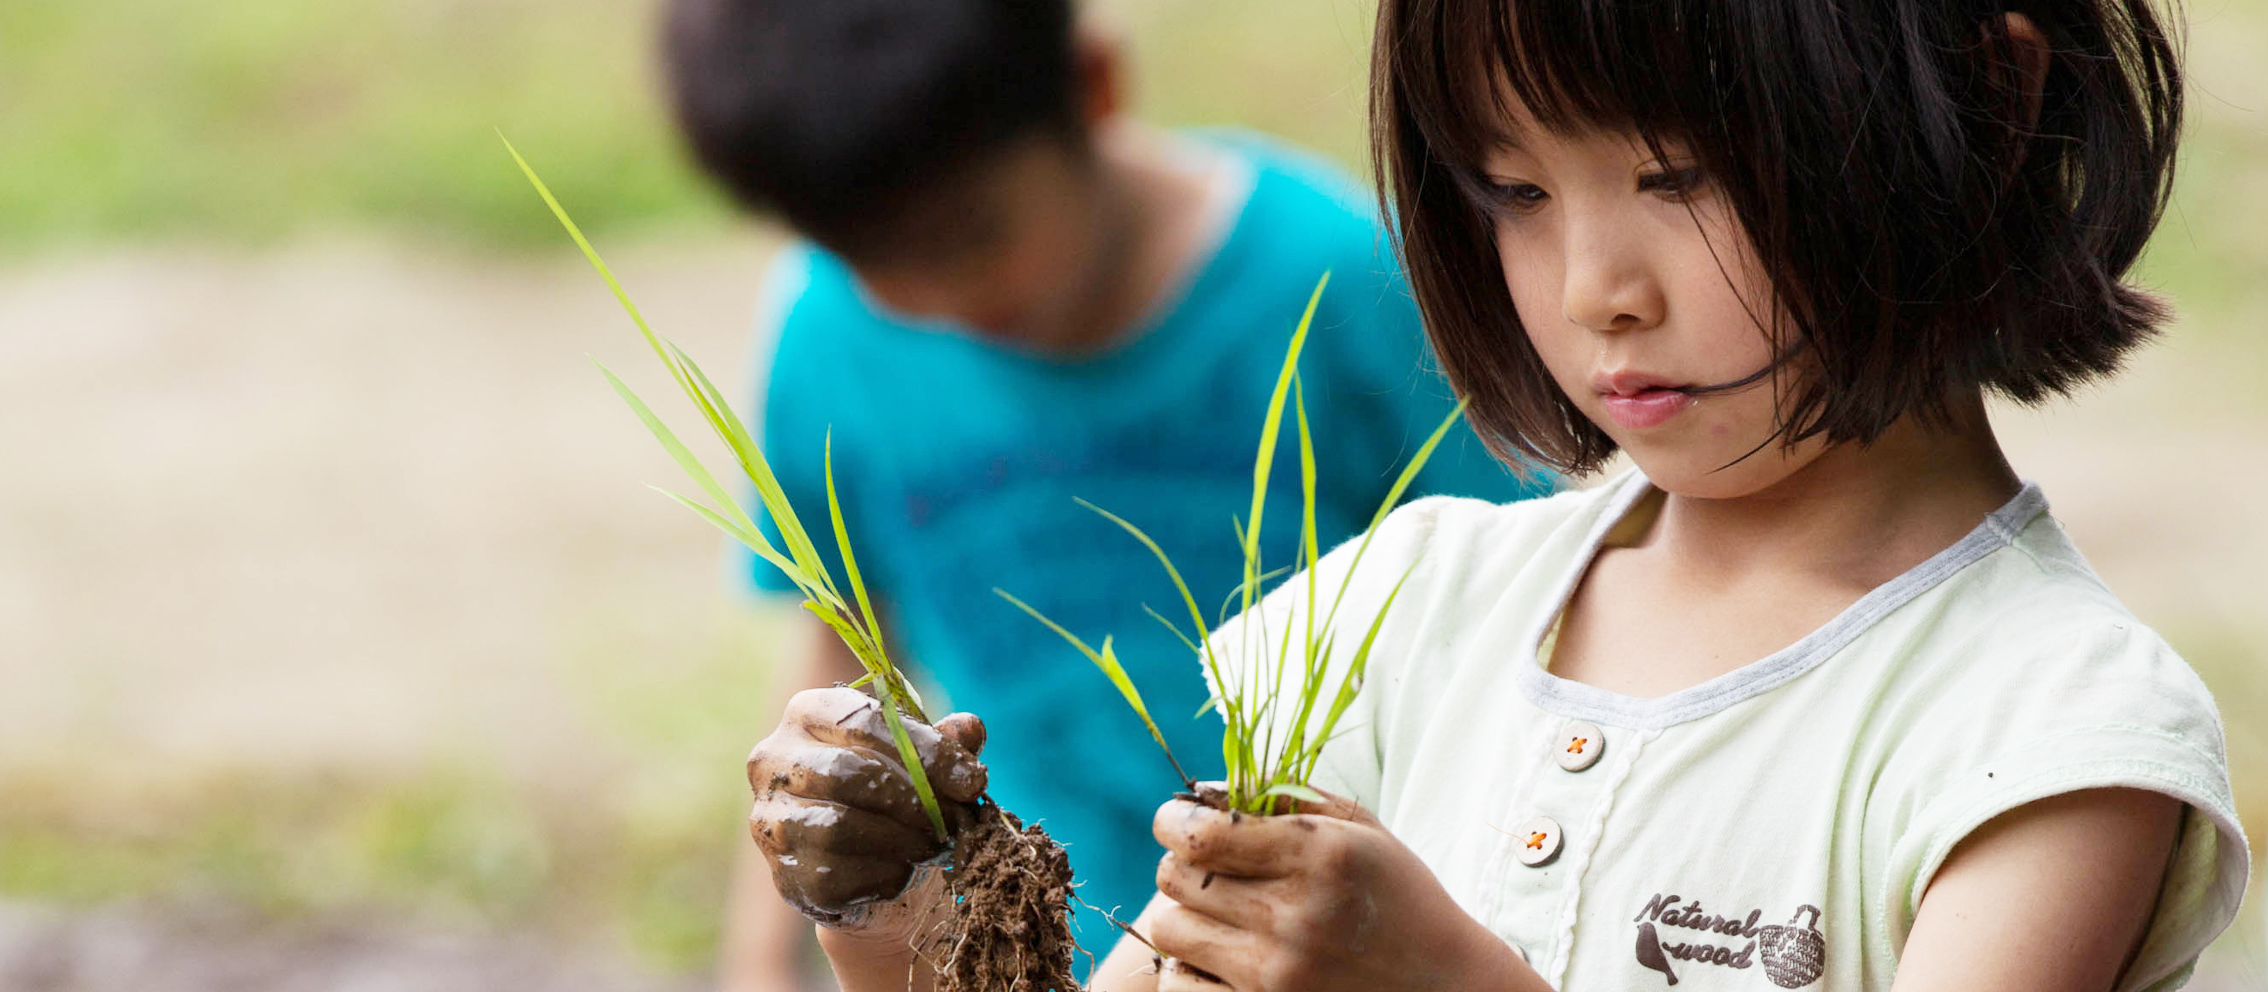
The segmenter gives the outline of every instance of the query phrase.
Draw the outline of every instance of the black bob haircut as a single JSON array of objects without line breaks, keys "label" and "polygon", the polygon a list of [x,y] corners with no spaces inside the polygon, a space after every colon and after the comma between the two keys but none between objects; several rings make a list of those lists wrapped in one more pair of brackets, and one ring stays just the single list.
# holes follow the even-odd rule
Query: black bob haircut
[{"label": "black bob haircut", "polygon": [[988,154],[1036,133],[1082,142],[1069,0],[669,0],[663,35],[664,61],[677,120],[697,161],[746,208],[774,213],[809,237],[846,254],[868,254],[893,248],[899,222],[930,194],[986,164]]},{"label": "black bob haircut", "polygon": [[[1601,467],[1616,445],[1558,391],[1526,337],[1505,286],[1488,216],[1472,195],[1486,154],[1506,132],[1508,99],[1552,131],[1629,127],[1658,154],[1673,143],[1688,151],[1727,199],[1773,289],[1775,346],[1798,374],[1782,396],[1780,440],[1872,441],[1903,416],[1944,423],[1955,390],[1981,387],[2030,404],[2109,374],[2170,315],[2162,303],[2123,282],[2161,216],[2170,192],[2183,95],[2175,43],[2147,0],[1380,0],[1375,40],[1372,103],[1373,157],[1387,211],[1436,351],[1481,437],[1501,458],[1522,454],[1576,473]],[[2051,49],[2043,90],[2029,93],[2006,27],[2010,11],[2029,17]]]}]

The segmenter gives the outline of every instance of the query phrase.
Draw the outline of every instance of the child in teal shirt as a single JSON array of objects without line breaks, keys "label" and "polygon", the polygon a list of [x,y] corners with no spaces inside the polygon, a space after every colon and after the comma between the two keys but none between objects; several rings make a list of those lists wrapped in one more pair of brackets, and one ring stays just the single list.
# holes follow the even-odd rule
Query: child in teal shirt
[{"label": "child in teal shirt", "polygon": [[[1192,718],[1206,696],[1181,643],[1137,604],[1166,608],[1179,598],[1148,552],[1075,498],[1115,511],[1159,539],[1203,599],[1220,602],[1243,576],[1232,522],[1249,504],[1253,452],[1281,356],[1318,278],[1330,272],[1300,368],[1320,458],[1318,525],[1326,545],[1362,529],[1401,466],[1452,407],[1373,209],[1351,179],[1310,157],[1244,132],[1161,135],[1118,115],[1116,53],[1106,42],[1076,33],[1063,0],[678,0],[669,45],[680,119],[701,161],[748,205],[778,213],[804,237],[775,260],[763,289],[761,435],[784,488],[808,519],[826,517],[821,451],[830,433],[845,520],[897,652],[987,726],[1001,759],[990,767],[991,796],[1065,843],[1080,882],[1076,934],[1094,948],[1114,937],[1098,911],[1138,912],[1161,852],[1147,832],[1151,809],[1180,785],[1109,683],[1052,634],[994,596],[999,586],[1093,641],[1109,634],[1172,744],[1198,777],[1218,777],[1218,723]],[[1460,425],[1409,492],[1514,500],[1548,491],[1548,480],[1509,473]],[[848,653],[814,630],[789,660],[796,689],[858,677]],[[1291,562],[1297,517],[1271,514],[1260,537],[1270,562]],[[765,988],[763,953],[727,947],[727,984]],[[791,595],[794,587],[751,557],[749,575],[760,590]],[[1297,505],[1298,474],[1278,472],[1272,500]],[[728,940],[761,945],[773,925],[744,922]],[[780,912],[746,890],[735,897],[751,920]]]}]

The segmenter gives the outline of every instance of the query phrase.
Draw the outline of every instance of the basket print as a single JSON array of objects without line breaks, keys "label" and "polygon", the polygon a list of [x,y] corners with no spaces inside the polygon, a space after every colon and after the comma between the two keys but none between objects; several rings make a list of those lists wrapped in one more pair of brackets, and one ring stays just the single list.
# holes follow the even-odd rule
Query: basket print
[{"label": "basket print", "polygon": [[[1820,910],[1814,906],[1802,904],[1791,918],[1789,925],[1763,927],[1757,931],[1758,946],[1767,976],[1776,984],[1785,988],[1800,988],[1818,980],[1823,975],[1826,946],[1824,938],[1818,929]],[[1794,925],[1808,913],[1810,922],[1801,928]]]}]

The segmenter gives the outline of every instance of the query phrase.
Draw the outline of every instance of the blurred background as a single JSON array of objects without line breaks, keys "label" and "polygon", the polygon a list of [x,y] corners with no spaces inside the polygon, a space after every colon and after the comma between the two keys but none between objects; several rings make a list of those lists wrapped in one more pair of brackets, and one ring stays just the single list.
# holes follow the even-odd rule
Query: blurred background
[{"label": "blurred background", "polygon": [[[677,475],[584,359],[648,370],[633,330],[512,167],[494,133],[508,132],[597,239],[655,323],[716,371],[744,367],[757,271],[779,235],[733,217],[685,165],[655,98],[650,0],[0,0],[0,990],[692,989],[707,983],[727,865],[744,801],[740,759],[764,731],[771,623],[726,580],[722,547],[702,523],[644,487]],[[2145,267],[2185,314],[2178,330],[2082,402],[2000,414],[2008,445],[2118,593],[2201,670],[2223,704],[2240,804],[2257,843],[2268,827],[2268,387],[2268,62],[2268,0],[2193,0],[2188,11],[2194,100],[2180,195]],[[1278,133],[1360,168],[1369,5],[1359,0],[1093,0],[1134,41],[1142,113],[1167,124],[1238,123]],[[2268,989],[2264,921],[2256,907],[2208,956],[2196,989]]]}]

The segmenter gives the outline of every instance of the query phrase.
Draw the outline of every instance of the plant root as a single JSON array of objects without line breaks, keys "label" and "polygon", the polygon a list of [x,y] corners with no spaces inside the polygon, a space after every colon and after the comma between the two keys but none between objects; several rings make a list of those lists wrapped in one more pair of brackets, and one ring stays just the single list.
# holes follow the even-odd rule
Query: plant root
[{"label": "plant root", "polygon": [[978,811],[976,822],[959,832],[947,881],[955,909],[928,946],[934,949],[938,992],[1080,992],[1072,964],[1078,948],[1070,933],[1068,915],[1072,892],[1072,875],[1066,851],[1037,826],[1026,827],[1013,815],[987,800]]}]

